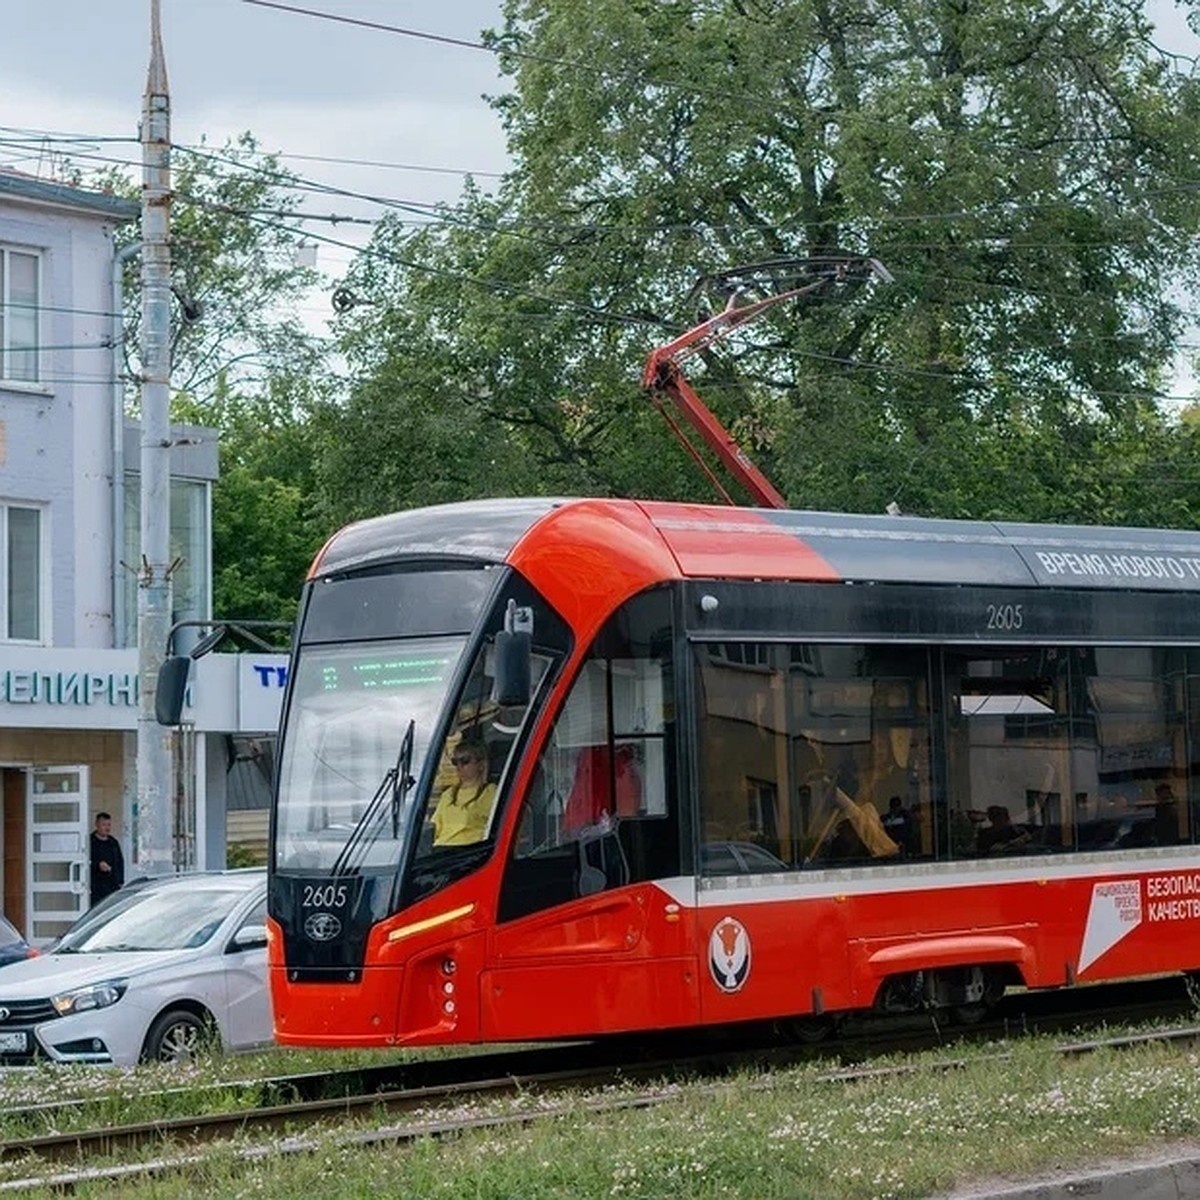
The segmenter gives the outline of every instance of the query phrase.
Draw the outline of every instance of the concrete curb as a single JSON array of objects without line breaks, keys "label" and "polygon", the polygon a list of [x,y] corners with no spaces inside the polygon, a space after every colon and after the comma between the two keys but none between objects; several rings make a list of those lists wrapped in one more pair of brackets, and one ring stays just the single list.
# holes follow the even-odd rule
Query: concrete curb
[{"label": "concrete curb", "polygon": [[929,1198],[929,1200],[1083,1200],[1197,1200],[1200,1196],[1200,1145],[1173,1150],[1138,1162],[1124,1161],[1077,1172],[1064,1172],[1058,1176],[1025,1183],[987,1183]]}]

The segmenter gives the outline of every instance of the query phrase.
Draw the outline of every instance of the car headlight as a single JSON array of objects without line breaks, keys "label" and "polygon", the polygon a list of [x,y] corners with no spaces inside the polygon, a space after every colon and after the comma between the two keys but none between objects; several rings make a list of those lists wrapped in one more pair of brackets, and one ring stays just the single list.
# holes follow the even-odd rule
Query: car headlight
[{"label": "car headlight", "polygon": [[61,993],[50,998],[50,1002],[60,1016],[64,1016],[107,1007],[119,1001],[127,989],[127,980],[119,979],[99,983]]}]

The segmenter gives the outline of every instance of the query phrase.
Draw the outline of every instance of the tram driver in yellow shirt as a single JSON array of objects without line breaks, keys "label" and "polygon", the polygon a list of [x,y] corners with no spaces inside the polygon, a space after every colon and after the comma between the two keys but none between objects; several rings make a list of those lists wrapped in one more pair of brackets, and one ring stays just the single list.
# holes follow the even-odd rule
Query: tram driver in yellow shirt
[{"label": "tram driver in yellow shirt", "polygon": [[475,845],[484,840],[497,792],[496,785],[488,780],[488,763],[487,748],[483,738],[470,730],[464,733],[452,751],[451,761],[457,772],[457,781],[442,792],[433,815],[434,836],[433,845],[439,847]]}]

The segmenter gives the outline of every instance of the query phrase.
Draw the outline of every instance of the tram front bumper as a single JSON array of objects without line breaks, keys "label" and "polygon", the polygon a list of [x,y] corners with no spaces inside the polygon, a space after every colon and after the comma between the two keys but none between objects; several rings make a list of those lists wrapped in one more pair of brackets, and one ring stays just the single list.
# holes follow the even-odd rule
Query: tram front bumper
[{"label": "tram front bumper", "polygon": [[284,1045],[363,1047],[395,1045],[398,998],[405,973],[403,967],[372,967],[361,971],[361,981],[350,983],[343,980],[326,982],[310,977],[297,981],[292,980],[287,969],[280,966],[269,970],[275,1041]]}]

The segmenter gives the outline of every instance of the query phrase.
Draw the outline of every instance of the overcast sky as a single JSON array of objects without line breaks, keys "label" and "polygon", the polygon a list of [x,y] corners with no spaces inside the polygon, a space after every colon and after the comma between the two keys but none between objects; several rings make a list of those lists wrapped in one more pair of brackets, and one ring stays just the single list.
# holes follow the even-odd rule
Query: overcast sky
[{"label": "overcast sky", "polygon": [[[377,161],[394,165],[374,168],[295,159],[284,164],[305,178],[371,194],[421,202],[456,199],[467,171],[485,186],[506,166],[500,125],[483,97],[502,89],[493,54],[256,6],[241,0],[160,0],[175,143],[196,144],[203,135],[212,146],[249,129],[264,148],[292,154]],[[149,54],[149,0],[0,0],[5,66],[0,75],[0,163],[47,177],[52,171],[43,146],[13,143],[15,130],[136,138]],[[281,0],[294,5],[468,41],[478,41],[481,29],[500,26],[500,0],[452,0],[437,6],[422,0]],[[135,160],[140,152],[133,144],[83,147],[78,151]],[[319,266],[338,275],[350,254],[321,246]],[[330,212],[365,211],[324,198],[318,207]],[[366,234],[341,225],[337,238],[358,243]]]},{"label": "overcast sky", "polygon": [[[287,154],[378,161],[388,168],[287,159],[285,165],[308,179],[370,194],[425,203],[457,197],[465,171],[487,186],[506,165],[500,125],[483,97],[503,88],[491,53],[252,5],[244,0],[160,0],[172,105],[172,134],[176,143],[195,144],[204,135],[212,146],[249,129],[265,149]],[[49,177],[52,167],[37,144],[14,144],[15,130],[135,138],[148,61],[150,0],[0,0],[0,43],[5,51],[0,81],[0,163]],[[501,0],[280,0],[289,4],[465,41],[477,41],[482,28],[500,26]],[[1200,54],[1200,45],[1172,0],[1149,0],[1164,44],[1184,54]],[[335,276],[343,271],[351,253],[322,245],[318,265]],[[86,150],[138,161],[137,145],[96,145]],[[316,211],[367,211],[323,196]],[[339,225],[336,237],[360,244],[367,232]]]},{"label": "overcast sky", "polygon": [[[252,128],[266,145],[297,152],[411,160],[420,164],[494,170],[503,166],[503,145],[497,123],[481,96],[499,87],[493,54],[251,5],[243,0],[161,0],[165,52],[171,85],[175,139],[186,142]],[[113,134],[135,131],[148,60],[149,0],[1,0],[5,65],[0,81],[0,124]],[[451,0],[442,6],[411,0],[281,0],[302,7],[478,42],[481,28],[500,24],[500,0]]]}]

